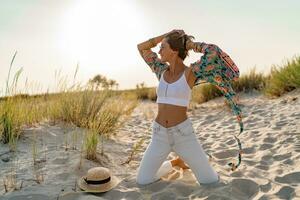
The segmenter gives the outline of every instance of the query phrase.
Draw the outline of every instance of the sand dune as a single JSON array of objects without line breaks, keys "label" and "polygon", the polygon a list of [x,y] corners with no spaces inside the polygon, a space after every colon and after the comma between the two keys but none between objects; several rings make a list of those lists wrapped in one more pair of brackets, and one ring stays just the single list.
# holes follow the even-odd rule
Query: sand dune
[{"label": "sand dune", "polygon": [[[22,189],[12,192],[5,193],[2,183],[0,187],[1,194],[0,199],[44,199],[62,199],[66,200],[85,199],[173,199],[239,199],[255,199],[259,200],[272,199],[300,199],[300,91],[296,90],[276,99],[270,100],[258,93],[240,94],[240,101],[244,115],[245,130],[240,137],[244,151],[242,164],[235,172],[228,171],[227,163],[236,158],[237,146],[232,134],[238,133],[238,125],[233,116],[223,104],[223,98],[218,98],[200,105],[190,104],[196,109],[189,109],[188,115],[192,121],[200,142],[205,150],[213,156],[212,165],[220,175],[221,179],[219,183],[205,186],[199,185],[190,169],[184,170],[176,167],[159,181],[145,186],[140,186],[135,183],[136,172],[145,149],[150,142],[151,134],[151,125],[157,113],[157,104],[149,101],[143,101],[134,111],[131,118],[119,131],[117,135],[106,141],[104,146],[105,154],[99,157],[100,163],[80,159],[80,150],[82,134],[84,130],[77,128],[66,127],[61,124],[53,126],[46,123],[34,128],[26,129],[18,144],[18,150],[15,156],[7,151],[7,146],[0,145],[0,181],[14,169],[17,174],[17,185],[23,181]],[[121,181],[118,186],[106,193],[94,195],[81,192],[75,184],[77,178],[83,175],[91,167],[100,165],[111,168],[113,174],[119,177]],[[121,165],[128,157],[134,144],[143,137],[146,139],[142,146],[140,151],[129,164]],[[37,164],[33,166],[32,158],[33,138],[37,139]],[[172,152],[167,159],[175,158],[176,154]],[[41,183],[36,183],[39,178]]]}]

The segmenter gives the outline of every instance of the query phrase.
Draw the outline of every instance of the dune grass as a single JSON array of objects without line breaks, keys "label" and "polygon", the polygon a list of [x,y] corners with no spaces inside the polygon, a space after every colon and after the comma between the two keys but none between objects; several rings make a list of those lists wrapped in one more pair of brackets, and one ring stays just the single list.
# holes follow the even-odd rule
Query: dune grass
[{"label": "dune grass", "polygon": [[[12,151],[21,132],[22,127],[26,126],[30,126],[43,121],[48,121],[52,123],[63,122],[87,129],[98,134],[108,137],[112,134],[125,122],[120,120],[129,115],[136,106],[137,104],[136,96],[132,95],[113,94],[110,90],[102,91],[95,91],[86,89],[81,91],[79,90],[71,92],[64,92],[58,95],[51,97],[51,95],[46,98],[44,96],[32,98],[22,98],[20,97],[8,98],[0,103],[0,113],[2,117],[1,129],[1,135],[4,143],[9,143]],[[91,152],[90,150],[86,152]]]},{"label": "dune grass", "polygon": [[[11,151],[15,150],[17,141],[24,127],[34,125],[38,123],[48,121],[52,123],[62,122],[86,129],[90,134],[86,134],[85,143],[86,158],[94,159],[97,151],[97,146],[99,141],[98,136],[105,137],[109,137],[126,121],[121,121],[127,118],[138,104],[137,95],[115,91],[111,89],[99,90],[88,84],[82,85],[74,81],[78,70],[78,65],[73,78],[74,79],[70,87],[66,77],[58,77],[57,82],[58,92],[54,94],[29,95],[17,90],[17,86],[18,80],[21,74],[22,70],[17,71],[11,84],[9,80],[13,62],[15,59],[17,51],[13,57],[9,70],[6,86],[6,90],[5,97],[0,99],[0,137],[3,143],[8,143]],[[102,140],[102,154],[104,144]]]},{"label": "dune grass", "polygon": [[[5,102],[0,106],[1,110],[0,111],[0,135],[2,140],[4,144],[8,143],[11,150],[15,150],[16,146],[16,141],[18,137],[19,129],[20,125],[20,121],[18,119],[18,115],[14,112],[18,110],[17,109],[14,103],[13,98],[7,98]],[[10,64],[7,81],[6,82],[6,90],[5,95],[7,96],[14,93],[16,90],[19,77],[22,71],[22,69],[18,70],[15,75],[11,84],[12,85],[9,85],[10,75],[13,63],[17,54],[17,52],[15,52],[15,53]]]},{"label": "dune grass", "polygon": [[240,77],[237,81],[233,82],[233,85],[232,85],[235,92],[250,92],[254,90],[261,91],[265,88],[266,82],[266,78],[263,74],[262,72],[258,72],[256,71],[256,67],[254,67],[251,69],[245,74],[241,76]]},{"label": "dune grass", "polygon": [[278,97],[282,95],[287,92],[291,91],[297,88],[300,88],[300,56],[296,56],[293,58],[288,60],[282,65],[273,65],[270,73],[268,77],[267,75],[266,82],[266,86],[264,90],[264,92],[267,96]]},{"label": "dune grass", "polygon": [[134,92],[136,94],[137,98],[143,100],[148,99],[153,101],[156,100],[156,92],[155,88],[151,87],[146,87],[145,83],[143,82],[141,83],[136,85],[136,89],[133,91],[131,92]]},{"label": "dune grass", "polygon": [[84,149],[86,153],[86,158],[90,160],[97,160],[97,147],[99,140],[99,139],[98,135],[96,131],[87,131],[85,137],[84,145]]},{"label": "dune grass", "polygon": [[[85,128],[97,134],[105,134],[108,138],[110,134],[112,134],[125,122],[120,120],[129,115],[139,102],[131,96],[121,95],[113,96],[110,91],[103,91],[103,92],[87,90],[71,92],[62,93],[53,97],[43,98],[45,97],[33,98],[10,98],[0,103],[0,113],[2,118],[1,129],[1,135],[4,143],[9,143],[12,151],[24,125],[25,126],[30,126],[43,121],[48,121],[52,123],[63,122],[79,127]],[[93,141],[88,139],[87,146],[90,146],[89,141]],[[91,152],[90,148],[87,152]],[[88,154],[87,157],[91,157]]]},{"label": "dune grass", "polygon": [[199,86],[193,87],[192,92],[192,101],[199,103],[202,103],[208,101],[217,97],[221,96],[222,94],[215,86],[209,83],[205,83],[201,84]]}]

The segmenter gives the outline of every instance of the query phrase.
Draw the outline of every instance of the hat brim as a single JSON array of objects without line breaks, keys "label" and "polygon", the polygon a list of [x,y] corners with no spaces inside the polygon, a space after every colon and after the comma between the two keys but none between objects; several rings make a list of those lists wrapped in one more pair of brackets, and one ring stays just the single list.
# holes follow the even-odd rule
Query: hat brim
[{"label": "hat brim", "polygon": [[84,177],[79,178],[77,182],[79,187],[86,192],[97,193],[105,192],[110,190],[116,186],[117,186],[120,181],[116,176],[111,176],[111,178],[110,182],[103,184],[99,185],[95,185],[87,184],[84,179]]}]

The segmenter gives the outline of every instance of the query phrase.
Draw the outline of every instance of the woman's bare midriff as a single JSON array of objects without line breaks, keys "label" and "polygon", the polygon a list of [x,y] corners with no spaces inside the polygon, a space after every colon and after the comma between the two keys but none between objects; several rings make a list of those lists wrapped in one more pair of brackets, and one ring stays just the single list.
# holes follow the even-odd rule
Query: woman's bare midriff
[{"label": "woman's bare midriff", "polygon": [[158,113],[155,119],[155,121],[166,128],[168,128],[174,126],[186,120],[187,118],[187,107],[180,106],[168,104],[158,103]]}]

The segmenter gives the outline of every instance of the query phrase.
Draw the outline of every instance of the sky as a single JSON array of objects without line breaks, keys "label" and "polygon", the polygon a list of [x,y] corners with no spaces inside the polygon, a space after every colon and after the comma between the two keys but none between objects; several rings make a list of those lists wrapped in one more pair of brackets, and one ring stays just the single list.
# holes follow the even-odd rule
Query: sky
[{"label": "sky", "polygon": [[[77,82],[85,83],[95,75],[100,74],[117,81],[120,89],[133,89],[138,84],[143,82],[149,87],[157,87],[158,81],[155,76],[138,53],[137,44],[175,29],[183,29],[186,33],[195,37],[195,41],[216,44],[230,55],[240,69],[241,75],[246,73],[255,66],[258,72],[268,73],[272,65],[280,65],[300,53],[300,0],[266,0],[262,1],[256,0],[249,1],[233,0],[220,1],[214,0],[207,1],[201,0],[112,0],[108,1],[92,0],[0,0],[0,95],[4,94],[10,63],[15,51],[18,51],[11,71],[13,75],[21,68],[23,69],[18,82],[19,90],[27,93],[54,92],[58,89],[59,77],[65,77],[71,84],[77,65],[79,66],[76,78]],[[190,52],[190,56],[183,61],[187,66],[200,58],[202,54]],[[154,47],[154,51],[158,52],[158,47]]]}]

